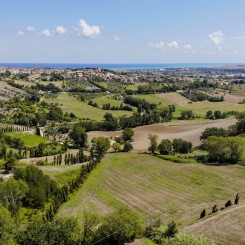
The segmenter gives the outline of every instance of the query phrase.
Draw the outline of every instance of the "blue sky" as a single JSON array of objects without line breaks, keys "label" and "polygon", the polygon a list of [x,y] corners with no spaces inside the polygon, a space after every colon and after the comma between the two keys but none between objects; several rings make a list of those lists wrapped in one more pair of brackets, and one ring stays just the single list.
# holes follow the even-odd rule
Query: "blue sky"
[{"label": "blue sky", "polygon": [[40,62],[77,63],[156,63],[227,62],[245,62],[245,16],[244,12],[245,6],[245,0],[105,0],[31,0],[1,0],[0,17],[0,62]]}]

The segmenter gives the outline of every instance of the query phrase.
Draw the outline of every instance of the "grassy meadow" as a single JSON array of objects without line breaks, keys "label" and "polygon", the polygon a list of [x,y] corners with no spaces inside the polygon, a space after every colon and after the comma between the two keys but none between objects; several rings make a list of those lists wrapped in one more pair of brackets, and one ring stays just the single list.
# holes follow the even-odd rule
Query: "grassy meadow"
[{"label": "grassy meadow", "polygon": [[103,104],[110,103],[112,107],[113,106],[120,106],[122,102],[123,101],[121,101],[114,99],[113,100],[113,95],[108,95],[106,96],[99,96],[93,99],[92,101],[98,104],[98,105],[101,109],[103,106]]},{"label": "grassy meadow", "polygon": [[63,204],[58,213],[58,217],[76,217],[82,223],[84,210],[99,215],[103,215],[111,212],[121,207],[128,207],[141,215],[143,221],[146,222],[154,218],[160,218],[166,223],[173,220],[182,225],[190,223],[198,219],[201,211],[205,208],[209,211],[216,203],[220,208],[229,199],[233,199],[238,191],[242,197],[245,195],[245,186],[244,177],[245,171],[244,167],[238,165],[224,166],[210,166],[196,163],[180,164],[160,159],[156,157],[148,155],[136,153],[112,153],[107,155],[90,175],[87,180],[82,186],[70,199],[67,203]]},{"label": "grassy meadow", "polygon": [[80,171],[81,165],[82,164],[77,164],[73,165],[69,165],[71,166],[63,165],[45,166],[39,166],[39,167],[44,173],[48,175],[53,179],[61,186],[62,186],[78,177]]},{"label": "grassy meadow", "polygon": [[239,84],[241,85],[235,84],[232,85],[231,94],[242,96],[245,96],[245,84]]},{"label": "grassy meadow", "polygon": [[80,101],[71,96],[66,93],[59,93],[57,97],[52,99],[50,99],[44,98],[45,101],[49,103],[54,103],[52,104],[58,103],[61,107],[64,112],[68,112],[69,113],[73,112],[75,115],[81,118],[89,119],[99,121],[103,120],[103,117],[106,112],[110,112],[115,116],[117,117],[125,115],[131,115],[132,113],[133,112],[123,111],[108,111],[97,108],[94,107],[89,105],[85,102]]},{"label": "grassy meadow", "polygon": [[35,147],[39,145],[41,143],[50,143],[51,141],[47,139],[37,135],[25,133],[19,132],[18,133],[14,132],[9,132],[4,134],[9,135],[9,136],[21,139],[26,147]]},{"label": "grassy meadow", "polygon": [[134,95],[134,97],[142,99],[145,99],[147,102],[154,103],[158,106],[159,109],[166,107],[171,104],[174,104],[176,107],[176,111],[173,116],[179,116],[182,110],[192,110],[195,115],[201,117],[205,117],[207,111],[210,110],[219,110],[223,112],[228,111],[245,111],[245,104],[239,104],[234,102],[228,101],[230,102],[210,102],[206,101],[200,102],[196,102],[188,103],[187,99],[181,95],[177,93],[168,93],[164,94],[160,94],[138,95]]}]

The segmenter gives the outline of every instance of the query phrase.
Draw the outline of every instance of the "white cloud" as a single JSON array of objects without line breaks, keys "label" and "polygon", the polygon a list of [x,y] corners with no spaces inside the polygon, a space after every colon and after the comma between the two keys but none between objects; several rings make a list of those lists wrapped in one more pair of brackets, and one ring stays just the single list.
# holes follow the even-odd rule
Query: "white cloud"
[{"label": "white cloud", "polygon": [[158,43],[152,44],[154,43],[149,43],[149,45],[150,47],[155,49],[164,50],[165,49],[165,45],[163,41],[161,41]]},{"label": "white cloud", "polygon": [[53,34],[49,29],[45,29],[39,34],[42,36],[49,37],[53,36]]},{"label": "white cloud", "polygon": [[190,44],[186,44],[185,46],[184,44],[184,50],[187,51],[191,51],[192,50],[192,46]]},{"label": "white cloud", "polygon": [[67,31],[67,29],[62,26],[57,26],[55,30],[55,33],[60,34],[65,34]]},{"label": "white cloud", "polygon": [[222,32],[220,31],[216,31],[218,32],[214,32],[208,35],[209,37],[209,38],[214,45],[219,46],[223,44],[224,40],[224,36]]},{"label": "white cloud", "polygon": [[35,28],[32,26],[28,26],[26,29],[27,32],[35,32]]},{"label": "white cloud", "polygon": [[87,22],[85,20],[81,19],[80,18],[79,25],[80,28],[74,28],[74,32],[77,36],[81,36],[82,35],[86,37],[95,38],[93,37],[99,36],[99,35],[101,32],[100,27],[98,26],[91,25],[87,24]]},{"label": "white cloud", "polygon": [[120,41],[121,39],[121,38],[117,36],[113,36],[113,39],[116,41]]},{"label": "white cloud", "polygon": [[23,31],[19,31],[16,33],[17,37],[19,37],[24,36],[24,32]]},{"label": "white cloud", "polygon": [[171,42],[166,46],[170,49],[176,49],[180,48],[178,43],[174,40],[174,41]]},{"label": "white cloud", "polygon": [[118,36],[114,36],[113,39],[116,41],[120,41],[124,38],[122,38]]},{"label": "white cloud", "polygon": [[119,36],[115,35],[114,37],[113,35],[113,39],[116,41],[121,41],[125,39],[125,37],[123,36]]}]

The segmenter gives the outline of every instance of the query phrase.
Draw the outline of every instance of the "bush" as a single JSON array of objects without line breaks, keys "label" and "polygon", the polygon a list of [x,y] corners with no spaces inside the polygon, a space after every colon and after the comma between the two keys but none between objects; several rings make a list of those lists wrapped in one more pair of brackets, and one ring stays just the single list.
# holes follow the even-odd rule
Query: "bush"
[{"label": "bush", "polygon": [[37,166],[42,166],[49,165],[49,163],[43,160],[38,160],[36,163]]},{"label": "bush", "polygon": [[217,205],[214,205],[212,209],[212,213],[216,213],[218,210]]},{"label": "bush", "polygon": [[180,117],[181,120],[189,120],[195,118],[195,117],[192,111],[190,110],[186,110],[188,111],[182,111]]},{"label": "bush", "polygon": [[202,237],[198,237],[191,234],[185,233],[180,233],[175,236],[176,237],[165,239],[163,244],[166,245],[201,245],[216,245],[213,242],[207,239]]},{"label": "bush", "polygon": [[186,159],[171,155],[157,155],[158,158],[165,160],[171,161],[177,163],[185,163],[183,164],[191,163],[195,163],[197,162],[193,159]]},{"label": "bush", "polygon": [[99,227],[95,238],[95,242],[102,245],[106,244],[121,245],[125,244],[126,242],[130,242],[134,241],[134,239],[142,235],[144,230],[139,218],[137,215],[126,209],[120,209],[120,210],[103,218],[102,223]]},{"label": "bush", "polygon": [[223,128],[213,127],[209,127],[211,128],[206,128],[201,134],[200,139],[203,140],[207,139],[210,136],[216,136],[227,137],[229,134],[229,132]]},{"label": "bush", "polygon": [[4,163],[4,169],[6,172],[10,172],[14,169],[16,164],[16,160],[14,156],[11,156],[11,157],[7,159]]},{"label": "bush", "polygon": [[176,223],[172,221],[172,222],[168,224],[168,227],[166,231],[165,232],[165,237],[173,237],[178,233],[178,229]]},{"label": "bush", "polygon": [[192,150],[192,143],[184,140],[182,139],[174,139],[173,142],[173,149],[174,153],[190,153]]},{"label": "bush", "polygon": [[125,128],[122,133],[122,138],[123,136],[124,141],[131,141],[133,136],[134,136],[134,132],[132,128]]},{"label": "bush", "polygon": [[240,160],[242,153],[242,147],[243,141],[241,138],[237,137],[227,137],[229,138],[221,137],[211,136],[205,141],[204,146],[204,147],[208,152],[208,156],[210,161],[216,161],[221,163],[225,162],[232,163],[236,163]]},{"label": "bush", "polygon": [[113,143],[112,147],[115,152],[119,152],[121,149],[121,144],[116,142],[114,143]]},{"label": "bush", "polygon": [[127,141],[127,142],[124,143],[124,147],[123,150],[124,152],[128,152],[134,149],[133,148],[133,147],[131,143]]},{"label": "bush", "polygon": [[169,139],[166,139],[162,140],[158,147],[159,152],[161,153],[159,154],[165,154],[167,155],[171,153],[172,151],[172,143]]}]

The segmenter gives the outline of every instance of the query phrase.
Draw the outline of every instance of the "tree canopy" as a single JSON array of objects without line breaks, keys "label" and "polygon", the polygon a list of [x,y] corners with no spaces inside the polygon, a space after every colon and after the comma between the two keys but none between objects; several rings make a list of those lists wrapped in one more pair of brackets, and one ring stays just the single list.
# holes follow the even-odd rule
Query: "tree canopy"
[{"label": "tree canopy", "polygon": [[80,146],[81,147],[85,147],[87,144],[87,134],[85,128],[83,127],[79,124],[75,124],[72,130],[69,134],[69,137],[73,140],[75,144]]}]

